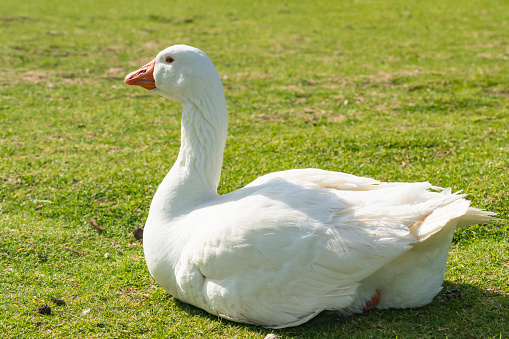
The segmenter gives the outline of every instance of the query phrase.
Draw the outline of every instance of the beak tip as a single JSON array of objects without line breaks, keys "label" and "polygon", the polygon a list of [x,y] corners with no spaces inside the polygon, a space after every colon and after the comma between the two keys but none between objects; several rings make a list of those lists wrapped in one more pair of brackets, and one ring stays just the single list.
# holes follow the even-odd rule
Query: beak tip
[{"label": "beak tip", "polygon": [[124,79],[124,83],[128,85],[133,85],[131,79],[132,81],[132,77],[131,74],[133,73],[129,73]]}]

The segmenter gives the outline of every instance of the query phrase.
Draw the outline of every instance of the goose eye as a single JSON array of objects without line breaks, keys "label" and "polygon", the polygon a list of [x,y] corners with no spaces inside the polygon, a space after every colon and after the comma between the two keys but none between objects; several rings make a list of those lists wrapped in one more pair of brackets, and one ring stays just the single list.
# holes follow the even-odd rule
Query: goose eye
[{"label": "goose eye", "polygon": [[167,63],[171,63],[175,60],[171,57],[167,57],[166,60]]}]

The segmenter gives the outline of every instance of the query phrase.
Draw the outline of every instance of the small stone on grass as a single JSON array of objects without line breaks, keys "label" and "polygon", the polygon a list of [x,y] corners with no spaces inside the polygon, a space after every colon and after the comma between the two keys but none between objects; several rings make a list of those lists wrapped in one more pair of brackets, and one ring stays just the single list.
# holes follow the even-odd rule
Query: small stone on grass
[{"label": "small stone on grass", "polygon": [[134,229],[132,233],[133,235],[136,240],[142,240],[143,238],[143,228],[137,227],[138,228]]},{"label": "small stone on grass", "polygon": [[57,297],[53,297],[52,296],[51,301],[57,305],[61,306],[65,306],[66,304],[67,303],[63,300]]},{"label": "small stone on grass", "polygon": [[44,315],[48,315],[51,314],[51,309],[48,305],[44,304],[45,305],[41,305],[37,308],[37,312]]}]

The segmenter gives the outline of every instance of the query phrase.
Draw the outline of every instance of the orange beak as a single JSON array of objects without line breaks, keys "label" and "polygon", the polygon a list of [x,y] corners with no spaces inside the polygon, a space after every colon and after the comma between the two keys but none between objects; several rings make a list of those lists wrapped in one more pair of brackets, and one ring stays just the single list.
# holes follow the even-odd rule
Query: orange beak
[{"label": "orange beak", "polygon": [[140,68],[139,70],[129,73],[125,78],[125,83],[129,85],[135,85],[140,86],[148,90],[151,90],[157,87],[155,85],[155,80],[153,75],[155,64],[155,58],[154,60]]}]

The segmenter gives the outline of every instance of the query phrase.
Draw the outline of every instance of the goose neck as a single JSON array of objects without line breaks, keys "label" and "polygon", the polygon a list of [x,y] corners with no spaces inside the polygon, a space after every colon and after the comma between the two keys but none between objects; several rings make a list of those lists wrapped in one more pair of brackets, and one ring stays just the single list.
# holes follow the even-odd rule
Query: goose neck
[{"label": "goose neck", "polygon": [[179,154],[176,165],[182,168],[188,175],[187,179],[199,185],[204,193],[208,192],[216,194],[220,178],[223,155],[226,138],[226,114],[218,114],[217,112],[210,112],[211,107],[198,105],[194,102],[185,102],[183,108],[181,134],[181,145]]},{"label": "goose neck", "polygon": [[177,160],[159,187],[151,205],[151,215],[158,216],[166,220],[175,218],[187,213],[201,203],[217,196],[217,188],[219,183],[227,131],[227,114],[226,105],[216,105],[216,111],[211,111],[214,107],[200,105],[190,101],[183,103],[183,108],[181,132],[181,146]]}]

